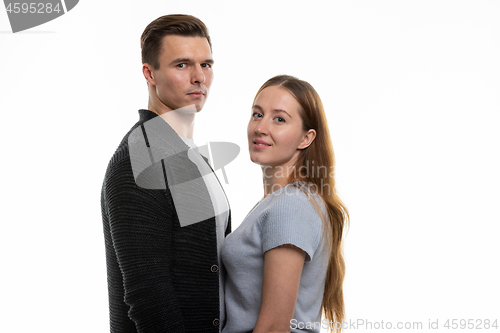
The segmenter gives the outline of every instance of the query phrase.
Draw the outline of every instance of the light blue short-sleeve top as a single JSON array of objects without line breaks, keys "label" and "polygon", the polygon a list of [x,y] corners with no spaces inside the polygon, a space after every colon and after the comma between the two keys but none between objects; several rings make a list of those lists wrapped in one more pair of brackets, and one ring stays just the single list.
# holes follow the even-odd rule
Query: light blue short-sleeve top
[{"label": "light blue short-sleeve top", "polygon": [[[227,273],[225,288],[226,320],[223,333],[251,332],[255,326],[260,308],[263,276],[264,256],[265,252],[281,245],[291,244],[303,250],[306,254],[293,321],[292,332],[320,332],[321,307],[328,263],[329,247],[320,215],[311,201],[313,199],[324,214],[325,208],[321,197],[313,192],[302,182],[297,182],[288,185],[272,193],[256,205],[237,229],[227,237],[222,250],[222,259]],[[298,329],[297,327],[315,327],[311,329]]]}]

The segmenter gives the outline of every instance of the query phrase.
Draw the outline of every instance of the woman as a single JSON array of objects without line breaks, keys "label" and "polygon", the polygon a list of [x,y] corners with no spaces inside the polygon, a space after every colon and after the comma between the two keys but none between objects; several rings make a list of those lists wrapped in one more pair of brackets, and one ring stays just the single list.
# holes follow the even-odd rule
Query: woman
[{"label": "woman", "polygon": [[[344,307],[342,287],[345,269],[341,248],[344,227],[348,220],[347,210],[336,193],[334,179],[334,154],[322,104],[317,93],[311,85],[294,77],[281,75],[268,80],[260,89],[255,98],[248,127],[249,150],[251,161],[260,165],[263,173],[264,196],[235,231],[227,237],[222,252],[222,259],[227,271],[225,289],[226,311],[226,322],[223,332],[231,333],[248,332],[319,332],[322,326],[339,331],[344,317]],[[322,309],[326,320],[321,321]]]}]

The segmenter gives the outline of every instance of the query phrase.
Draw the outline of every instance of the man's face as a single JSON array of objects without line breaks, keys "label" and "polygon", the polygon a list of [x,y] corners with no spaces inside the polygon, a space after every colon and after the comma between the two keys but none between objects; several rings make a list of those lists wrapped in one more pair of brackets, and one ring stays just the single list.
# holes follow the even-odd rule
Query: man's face
[{"label": "man's face", "polygon": [[152,73],[156,94],[161,103],[165,105],[168,109],[173,110],[190,105],[195,105],[197,112],[202,109],[206,100],[213,78],[213,73],[212,69],[213,61],[211,50],[208,42],[205,37],[187,37],[175,35],[166,35],[163,40],[162,50],[159,57],[159,69],[152,69]]}]

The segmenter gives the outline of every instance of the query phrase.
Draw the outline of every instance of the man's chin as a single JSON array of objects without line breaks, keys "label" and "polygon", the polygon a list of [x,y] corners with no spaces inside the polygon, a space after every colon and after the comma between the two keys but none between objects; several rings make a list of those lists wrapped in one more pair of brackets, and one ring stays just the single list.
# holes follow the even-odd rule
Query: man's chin
[{"label": "man's chin", "polygon": [[202,102],[191,102],[191,104],[188,104],[185,106],[181,108],[183,109],[187,108],[186,109],[191,111],[195,113],[197,113],[201,111],[204,105],[204,103]]},{"label": "man's chin", "polygon": [[193,105],[195,106],[198,112],[202,110],[204,106],[206,101],[205,97],[204,97],[199,100],[194,101]]},{"label": "man's chin", "polygon": [[191,105],[194,105],[196,108],[197,112],[201,111],[204,106],[206,100],[206,96],[205,95],[199,98],[195,98],[185,101]]},{"label": "man's chin", "polygon": [[189,104],[191,105],[182,106],[172,110],[173,111],[178,114],[180,115],[184,115],[195,114],[199,112],[197,105],[193,104]]}]

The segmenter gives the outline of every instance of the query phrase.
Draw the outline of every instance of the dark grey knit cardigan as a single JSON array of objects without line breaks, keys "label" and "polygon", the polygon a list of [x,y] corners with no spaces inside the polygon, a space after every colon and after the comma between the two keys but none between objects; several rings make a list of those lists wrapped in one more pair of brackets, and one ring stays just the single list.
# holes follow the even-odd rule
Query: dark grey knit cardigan
[{"label": "dark grey knit cardigan", "polygon": [[[153,190],[140,188],[135,183],[129,156],[128,137],[131,131],[157,115],[149,110],[139,110],[140,119],[125,136],[109,163],[101,191],[101,203],[106,252],[110,318],[110,328],[112,333],[138,332],[142,333],[159,332],[219,332],[219,273],[217,253],[216,224],[215,217],[181,228],[169,189]],[[231,227],[230,215],[225,235],[229,234]]]}]

